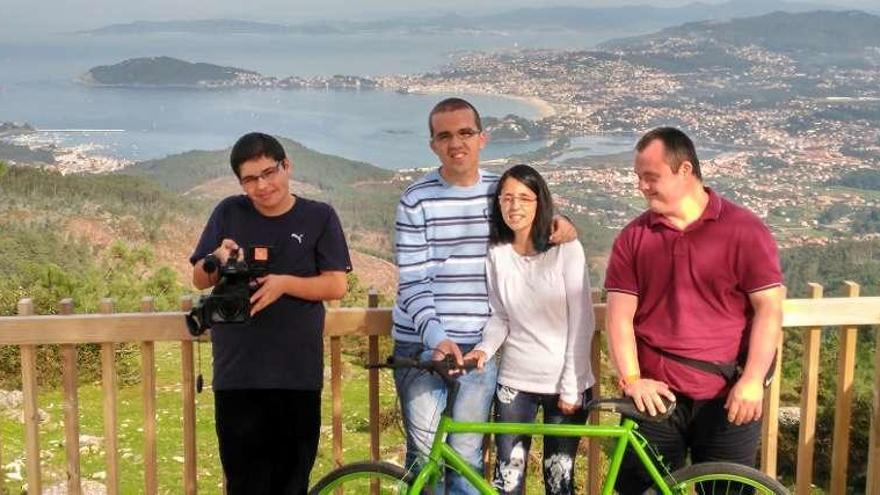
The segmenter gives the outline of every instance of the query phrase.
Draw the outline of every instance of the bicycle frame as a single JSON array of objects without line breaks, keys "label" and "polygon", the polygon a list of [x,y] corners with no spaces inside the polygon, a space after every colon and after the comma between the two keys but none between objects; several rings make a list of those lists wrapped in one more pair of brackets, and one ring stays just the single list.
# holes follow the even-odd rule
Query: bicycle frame
[{"label": "bicycle frame", "polygon": [[496,490],[456,452],[446,442],[447,434],[454,433],[510,434],[557,436],[571,436],[597,438],[613,438],[617,439],[611,461],[601,493],[605,495],[611,495],[627,448],[632,448],[662,494],[671,495],[672,491],[666,483],[657,466],[659,462],[646,449],[647,441],[636,431],[636,422],[625,418],[621,425],[579,425],[528,423],[458,422],[445,414],[441,417],[428,458],[409,489],[409,495],[418,495],[424,487],[434,485],[439,481],[444,465],[456,470],[484,495],[497,494]]}]

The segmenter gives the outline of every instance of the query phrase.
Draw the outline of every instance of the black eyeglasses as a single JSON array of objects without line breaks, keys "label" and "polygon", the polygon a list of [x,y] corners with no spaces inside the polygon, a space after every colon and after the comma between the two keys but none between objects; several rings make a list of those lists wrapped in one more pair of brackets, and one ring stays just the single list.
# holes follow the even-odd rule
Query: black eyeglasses
[{"label": "black eyeglasses", "polygon": [[481,131],[471,128],[463,128],[454,133],[445,131],[436,134],[430,139],[434,142],[445,144],[451,142],[453,136],[457,136],[461,141],[467,141],[482,133]]},{"label": "black eyeglasses", "polygon": [[252,187],[256,185],[260,179],[269,182],[276,176],[283,166],[283,160],[278,160],[273,167],[264,170],[260,173],[261,174],[241,177],[239,181],[242,186],[246,188]]}]

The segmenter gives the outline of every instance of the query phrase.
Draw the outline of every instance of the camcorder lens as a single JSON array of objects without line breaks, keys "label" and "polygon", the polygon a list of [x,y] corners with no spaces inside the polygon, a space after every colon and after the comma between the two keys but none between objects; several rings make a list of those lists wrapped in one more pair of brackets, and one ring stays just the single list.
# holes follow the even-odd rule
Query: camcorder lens
[{"label": "camcorder lens", "polygon": [[228,322],[238,321],[242,321],[247,313],[248,305],[249,300],[235,297],[227,297],[218,303],[217,311],[221,319]]}]

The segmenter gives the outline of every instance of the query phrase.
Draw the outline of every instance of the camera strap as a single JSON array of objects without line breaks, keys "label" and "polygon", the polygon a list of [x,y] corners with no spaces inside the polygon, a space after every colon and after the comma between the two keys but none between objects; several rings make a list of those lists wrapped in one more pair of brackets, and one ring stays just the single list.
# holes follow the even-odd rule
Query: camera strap
[{"label": "camera strap", "polygon": [[[709,373],[719,375],[724,378],[727,384],[733,386],[742,374],[745,361],[745,354],[741,355],[737,361],[725,362],[710,361],[691,358],[672,353],[664,349],[649,344],[643,339],[637,337],[640,342],[657,354],[690,367]],[[773,360],[764,378],[763,384],[765,388],[769,386],[772,380],[775,371],[777,356],[778,355],[774,354]]]},{"label": "camera strap", "polygon": [[197,360],[198,374],[196,380],[196,392],[200,394],[202,392],[204,383],[202,372],[201,357],[201,340],[197,339],[196,343],[197,351]]}]

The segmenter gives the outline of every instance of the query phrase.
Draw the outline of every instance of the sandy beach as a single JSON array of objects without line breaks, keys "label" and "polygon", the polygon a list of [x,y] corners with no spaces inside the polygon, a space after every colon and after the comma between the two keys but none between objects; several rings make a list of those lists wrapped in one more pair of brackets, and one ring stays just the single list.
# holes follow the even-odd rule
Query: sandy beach
[{"label": "sandy beach", "polygon": [[537,120],[554,116],[557,113],[555,108],[547,101],[538,97],[531,96],[531,97],[507,95],[495,95],[502,97],[521,101],[537,109],[540,115],[539,119],[535,119]]},{"label": "sandy beach", "polygon": [[[443,84],[421,85],[405,84],[405,91],[411,93],[431,94],[436,93],[457,93],[467,98],[467,95],[490,96],[514,100],[524,103],[537,110],[538,115],[534,120],[538,120],[551,117],[557,114],[556,108],[548,101],[536,96],[525,96],[500,93],[469,85],[453,84]],[[378,83],[388,89],[400,90],[402,85],[398,79],[390,78],[384,80],[380,78]]]}]

